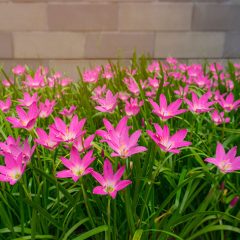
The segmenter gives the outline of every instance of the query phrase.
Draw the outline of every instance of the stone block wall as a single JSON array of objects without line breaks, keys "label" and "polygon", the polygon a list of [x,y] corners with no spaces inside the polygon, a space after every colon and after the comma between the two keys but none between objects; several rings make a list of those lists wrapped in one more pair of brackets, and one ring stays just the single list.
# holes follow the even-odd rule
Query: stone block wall
[{"label": "stone block wall", "polygon": [[71,69],[72,65],[86,66],[90,63],[103,63],[110,59],[120,58],[124,61],[131,57],[134,50],[139,54],[146,54],[155,58],[164,58],[170,56],[185,59],[203,59],[207,58],[214,59],[240,58],[240,0],[0,0],[0,63],[9,67],[17,63],[27,63],[31,65],[42,64],[63,69]]}]

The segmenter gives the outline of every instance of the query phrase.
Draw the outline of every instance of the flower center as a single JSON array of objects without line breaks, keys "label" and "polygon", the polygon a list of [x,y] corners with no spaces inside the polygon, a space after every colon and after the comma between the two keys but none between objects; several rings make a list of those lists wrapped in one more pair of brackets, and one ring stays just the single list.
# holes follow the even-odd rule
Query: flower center
[{"label": "flower center", "polygon": [[84,169],[83,168],[79,166],[75,166],[75,167],[71,169],[73,174],[77,176],[81,176],[84,172]]},{"label": "flower center", "polygon": [[110,193],[114,191],[114,187],[110,185],[109,185],[105,187],[105,191],[108,193]]},{"label": "flower center", "polygon": [[119,150],[120,154],[123,158],[127,157],[129,151],[128,150],[125,144],[124,144],[120,146]]}]

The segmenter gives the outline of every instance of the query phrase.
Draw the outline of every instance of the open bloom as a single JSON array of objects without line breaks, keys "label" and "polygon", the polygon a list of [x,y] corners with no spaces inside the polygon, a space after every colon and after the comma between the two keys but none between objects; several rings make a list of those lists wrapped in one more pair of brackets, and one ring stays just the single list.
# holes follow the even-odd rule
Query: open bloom
[{"label": "open bloom", "polygon": [[124,82],[127,86],[128,90],[132,93],[136,95],[139,95],[140,91],[138,85],[134,79],[130,78],[124,78],[123,82],[124,80]]},{"label": "open bloom", "polygon": [[34,126],[38,116],[39,112],[36,103],[33,103],[29,108],[28,112],[26,112],[19,106],[16,107],[17,115],[18,113],[19,118],[11,117],[7,117],[6,120],[12,124],[14,128],[23,128],[29,130],[31,130]]},{"label": "open bloom", "polygon": [[37,103],[39,98],[38,99],[38,94],[36,93],[32,94],[34,95],[32,96],[27,92],[25,92],[24,95],[23,99],[18,99],[19,104],[20,102],[19,106],[21,106],[30,107],[33,103]]},{"label": "open bloom", "polygon": [[12,185],[13,185],[20,179],[24,172],[26,167],[26,163],[24,163],[23,159],[22,154],[19,155],[16,160],[11,154],[6,154],[5,157],[5,166],[0,166],[0,181],[4,182],[8,182]]},{"label": "open bloom", "polygon": [[22,82],[26,85],[25,86],[35,89],[40,88],[44,86],[45,86],[44,77],[45,79],[44,72],[43,74],[44,69],[40,70],[40,69],[36,71],[34,76],[32,77],[31,75],[27,75],[26,77],[26,81]]},{"label": "open bloom", "polygon": [[135,98],[130,98],[130,101],[126,101],[125,104],[126,104],[125,107],[125,111],[127,116],[134,116],[138,114],[140,110],[140,107],[143,105],[143,101],[140,101],[138,104],[138,100],[137,98],[133,99]]},{"label": "open bloom", "polygon": [[113,95],[113,94],[109,89],[106,94],[106,97],[104,98],[98,99],[97,102],[100,106],[96,106],[95,108],[100,111],[103,112],[108,112],[110,113],[114,111],[116,107],[117,103],[118,94]]},{"label": "open bloom", "polygon": [[181,109],[179,110],[180,105],[182,104],[182,100],[180,99],[177,100],[173,102],[167,106],[167,102],[166,98],[164,94],[161,94],[159,100],[159,105],[151,99],[149,99],[149,101],[153,108],[153,113],[160,117],[163,121],[171,118],[175,116],[183,113],[187,111],[185,109]]},{"label": "open bloom", "polygon": [[65,142],[70,143],[72,142],[79,137],[79,136],[84,134],[84,132],[82,129],[86,121],[86,119],[81,119],[83,120],[78,121],[78,117],[76,114],[72,119],[70,124],[69,127],[67,126],[63,120],[57,117],[54,120],[54,124],[51,125],[50,128],[55,138],[55,141],[61,142]]},{"label": "open bloom", "polygon": [[41,128],[37,128],[36,130],[38,137],[39,138],[35,139],[35,142],[41,145],[50,150],[52,150],[56,148],[59,144],[59,142],[55,140],[55,137],[52,131],[50,129],[49,135],[42,129]]},{"label": "open bloom", "polygon": [[240,106],[240,99],[234,102],[234,96],[232,92],[230,94],[229,93],[225,99],[223,98],[225,97],[221,96],[220,97],[219,101],[218,101],[221,106],[225,111],[229,112],[229,111],[238,109]]},{"label": "open bloom", "polygon": [[26,66],[18,65],[12,69],[12,72],[16,75],[20,76],[24,74],[26,69],[25,67]]},{"label": "open bloom", "polygon": [[186,129],[182,129],[176,132],[174,135],[170,136],[170,132],[168,126],[166,125],[164,125],[163,130],[158,124],[154,124],[154,125],[156,132],[157,133],[152,132],[151,130],[147,130],[147,133],[152,139],[163,151],[167,152],[171,152],[175,154],[180,152],[179,148],[191,145],[191,142],[185,141],[184,140],[187,134],[187,130]]},{"label": "open bloom", "polygon": [[128,119],[125,115],[119,122],[116,128],[114,128],[110,122],[106,119],[103,120],[105,126],[107,130],[107,131],[102,130],[98,130],[97,129],[96,134],[102,137],[104,139],[102,141],[109,143],[107,144],[115,151],[110,155],[114,157],[116,156],[120,156],[122,158],[126,158],[134,154],[148,150],[147,149],[147,148],[142,146],[138,146],[138,140],[141,134],[141,130],[138,130],[134,132],[130,137],[129,134],[129,128],[130,128],[127,124]]},{"label": "open bloom", "polygon": [[6,156],[4,155],[9,154],[16,159],[18,158],[21,153],[23,162],[27,163],[30,162],[31,157],[35,150],[36,146],[31,147],[27,139],[26,138],[22,144],[20,142],[20,136],[19,138],[15,140],[12,136],[9,136],[6,140],[5,142],[0,142],[0,155]]},{"label": "open bloom", "polygon": [[7,113],[9,110],[11,106],[12,102],[11,103],[11,99],[12,98],[8,97],[5,102],[0,100],[0,110],[1,108],[2,112]]},{"label": "open bloom", "polygon": [[47,118],[53,111],[54,107],[56,103],[55,100],[51,101],[48,99],[46,99],[45,103],[40,103],[39,108],[39,117],[42,118]]},{"label": "open bloom", "polygon": [[118,191],[119,191],[125,188],[130,184],[133,183],[129,180],[120,180],[125,170],[125,166],[120,167],[114,175],[112,165],[108,159],[107,158],[104,162],[103,171],[103,175],[99,174],[98,172],[92,171],[91,174],[101,185],[94,188],[93,191],[94,194],[106,195],[110,195],[113,199],[116,197]]},{"label": "open bloom", "polygon": [[216,154],[215,158],[206,158],[205,161],[211,163],[215,165],[219,168],[221,172],[226,173],[235,171],[240,170],[240,156],[236,157],[235,157],[237,152],[237,148],[236,146],[229,150],[226,154],[223,146],[220,142],[219,144],[218,142],[216,150]]},{"label": "open bloom", "polygon": [[209,112],[210,111],[214,109],[212,108],[208,108],[211,106],[215,103],[214,101],[210,102],[208,102],[210,96],[209,92],[203,94],[199,99],[196,93],[192,92],[192,101],[185,99],[185,102],[188,104],[190,112],[191,111],[197,113]]},{"label": "open bloom", "polygon": [[78,152],[76,148],[73,147],[71,150],[70,154],[70,158],[69,160],[63,157],[60,158],[65,167],[69,169],[67,170],[63,170],[58,172],[56,176],[58,178],[71,178],[76,182],[81,177],[92,172],[94,170],[91,168],[89,168],[89,166],[95,159],[95,157],[92,157],[93,151],[93,150],[90,151],[81,159]]},{"label": "open bloom", "polygon": [[77,107],[73,105],[69,108],[70,109],[65,108],[60,112],[59,113],[64,116],[66,116],[70,118],[74,115],[73,114]]},{"label": "open bloom", "polygon": [[215,111],[211,114],[212,121],[217,125],[224,123],[226,123],[230,122],[230,118],[228,117],[225,118],[224,116],[224,112],[219,113],[217,110],[213,110]]}]

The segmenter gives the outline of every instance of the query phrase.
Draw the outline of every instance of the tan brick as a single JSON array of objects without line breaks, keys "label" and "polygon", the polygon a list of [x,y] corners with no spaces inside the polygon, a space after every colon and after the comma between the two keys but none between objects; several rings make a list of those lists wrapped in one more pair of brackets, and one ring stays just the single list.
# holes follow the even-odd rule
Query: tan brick
[{"label": "tan brick", "polygon": [[94,58],[118,58],[116,57],[124,58],[128,58],[132,56],[135,49],[138,54],[153,54],[154,44],[154,33],[101,33],[103,34],[95,33],[89,33],[86,38],[86,42],[85,57]]},{"label": "tan brick", "polygon": [[4,58],[8,58],[12,57],[13,52],[12,49],[12,35],[9,33],[1,33],[0,31],[0,57]]},{"label": "tan brick", "polygon": [[191,26],[191,20],[193,4],[189,3],[121,3],[119,10],[119,28],[122,30],[183,30],[189,30]]},{"label": "tan brick", "polygon": [[29,3],[28,4],[24,3],[20,4],[16,3],[0,3],[0,30],[46,30],[47,28],[47,11],[46,4],[42,3],[37,3],[33,4]]},{"label": "tan brick", "polygon": [[226,36],[225,46],[224,51],[224,57],[231,58],[229,57],[233,57],[240,58],[240,32],[228,32]]},{"label": "tan brick", "polygon": [[211,30],[215,31],[236,30],[240,30],[240,6],[238,5],[232,4],[202,3],[200,4],[196,4],[194,7],[193,14],[192,29],[195,30],[204,30],[208,31]]},{"label": "tan brick", "polygon": [[50,4],[48,8],[49,25],[50,29],[55,30],[62,30],[60,31],[69,30],[83,30],[87,31],[94,30],[113,30],[117,29],[118,8],[116,4],[99,4],[95,3],[89,4],[76,4],[73,3],[69,4]]},{"label": "tan brick", "polygon": [[156,38],[155,47],[155,52],[154,57],[166,57],[170,56],[180,58],[215,58],[222,57],[223,53],[225,33],[219,32],[166,32],[162,33],[158,33]]},{"label": "tan brick", "polygon": [[51,32],[34,32],[28,33],[18,32],[14,34],[14,56],[17,58],[64,58],[68,57],[75,58],[82,58],[84,51],[85,38],[84,34],[80,33],[73,33]]}]

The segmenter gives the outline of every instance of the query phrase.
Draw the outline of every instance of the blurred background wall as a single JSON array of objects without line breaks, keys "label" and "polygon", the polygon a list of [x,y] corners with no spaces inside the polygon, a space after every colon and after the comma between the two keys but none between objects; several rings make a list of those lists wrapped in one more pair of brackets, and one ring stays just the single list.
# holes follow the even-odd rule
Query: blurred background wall
[{"label": "blurred background wall", "polygon": [[176,57],[187,61],[193,59],[224,59],[240,57],[240,0],[0,0],[0,63],[6,67],[10,67],[18,63],[34,65],[42,64],[68,72],[75,71],[76,64],[82,67],[97,64],[105,63],[107,59],[114,59],[121,58],[123,62],[130,58],[134,50],[139,54],[147,54],[155,58]]}]

